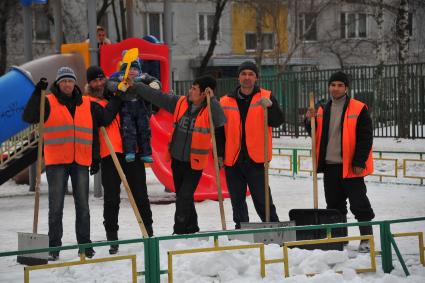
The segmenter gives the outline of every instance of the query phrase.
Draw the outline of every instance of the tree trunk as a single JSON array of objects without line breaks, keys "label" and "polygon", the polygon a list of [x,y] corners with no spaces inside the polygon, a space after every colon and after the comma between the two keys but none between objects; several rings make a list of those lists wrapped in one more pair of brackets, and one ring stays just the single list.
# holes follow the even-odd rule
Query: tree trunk
[{"label": "tree trunk", "polygon": [[408,79],[406,67],[406,61],[408,53],[408,44],[409,40],[408,21],[409,11],[408,0],[400,0],[397,21],[397,40],[399,49],[398,50],[399,67],[398,72],[399,85],[398,86],[398,136],[401,138],[408,138],[410,135],[410,117],[408,85],[407,81]]},{"label": "tree trunk", "polygon": [[202,59],[200,67],[198,73],[199,76],[204,74],[207,67],[208,63],[214,52],[219,31],[219,27],[220,19],[222,15],[222,13],[227,2],[227,0],[216,0],[215,12],[214,19],[213,27],[212,31],[211,38],[208,49],[206,53]]},{"label": "tree trunk", "polygon": [[112,9],[114,20],[116,31],[117,36],[117,40],[118,42],[121,41],[121,37],[118,21],[115,5],[115,0],[112,0]]},{"label": "tree trunk", "polygon": [[261,7],[261,4],[258,2],[256,2],[254,7],[256,7],[256,55],[255,60],[258,70],[261,72],[262,59],[263,51],[262,36],[263,38],[262,25],[262,21],[263,15]]},{"label": "tree trunk", "polygon": [[6,29],[7,22],[9,18],[8,15],[12,8],[15,4],[15,1],[4,1],[0,7],[0,14],[2,15],[0,18],[0,75],[4,74],[6,70],[7,60],[7,27]]},{"label": "tree trunk", "polygon": [[124,0],[119,0],[120,14],[121,19],[122,35],[123,39],[126,39],[127,37],[126,17],[126,10],[124,4]]}]

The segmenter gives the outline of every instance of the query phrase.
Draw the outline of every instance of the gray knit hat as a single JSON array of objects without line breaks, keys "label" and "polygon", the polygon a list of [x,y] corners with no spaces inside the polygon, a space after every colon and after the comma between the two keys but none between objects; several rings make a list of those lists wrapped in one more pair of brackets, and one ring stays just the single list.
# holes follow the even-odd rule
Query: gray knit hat
[{"label": "gray knit hat", "polygon": [[62,80],[67,79],[71,79],[75,81],[77,80],[74,71],[69,67],[62,67],[58,69],[57,74],[55,81],[57,84],[61,82]]}]

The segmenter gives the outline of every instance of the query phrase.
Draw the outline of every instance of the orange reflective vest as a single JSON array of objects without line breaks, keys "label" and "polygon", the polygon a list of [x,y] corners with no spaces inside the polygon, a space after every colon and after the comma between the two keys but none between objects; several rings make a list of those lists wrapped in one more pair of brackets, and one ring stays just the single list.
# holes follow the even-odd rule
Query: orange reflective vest
[{"label": "orange reflective vest", "polygon": [[[207,166],[208,158],[211,142],[209,115],[207,108],[203,107],[198,114],[195,120],[195,124],[192,133],[192,137],[190,153],[190,160],[191,168],[195,170],[203,170]],[[177,103],[174,114],[174,124],[176,124],[182,117],[189,107],[186,96],[181,96]],[[173,135],[174,129],[171,135]]]},{"label": "orange reflective vest", "polygon": [[[365,163],[366,167],[360,175],[355,175],[352,169],[352,161],[355,153],[356,145],[356,127],[358,118],[364,106],[368,107],[363,103],[357,100],[348,97],[349,101],[343,118],[342,135],[342,149],[343,171],[343,178],[350,178],[367,176],[373,172],[373,163],[372,148],[370,151],[367,159]],[[321,138],[322,138],[323,120],[323,107],[319,107],[316,120],[317,122],[316,136],[317,142],[316,141],[317,165],[319,161]]]},{"label": "orange reflective vest", "polygon": [[[255,162],[260,163],[264,163],[264,110],[259,101],[261,97],[265,97],[270,98],[271,92],[261,88],[259,93],[254,94],[249,107],[245,123],[246,144],[248,153],[251,159]],[[224,111],[227,121],[224,126],[226,139],[225,144],[225,151],[224,164],[227,166],[233,166],[237,160],[241,149],[242,127],[241,119],[236,99],[228,96],[221,97],[220,103]],[[268,161],[272,160],[272,128],[268,126]]]},{"label": "orange reflective vest", "polygon": [[[120,130],[120,117],[118,113],[114,120],[105,128],[112,145],[116,153],[123,153],[123,148],[121,135]],[[107,157],[110,153],[103,135],[99,128],[99,134],[100,152],[101,158]],[[108,102],[107,100],[89,96],[90,100],[97,103],[105,108]]]},{"label": "orange reflective vest", "polygon": [[63,164],[69,164],[75,162],[80,165],[86,166],[90,166],[92,162],[93,123],[92,118],[89,97],[82,96],[83,103],[76,107],[74,118],[71,115],[65,105],[61,104],[52,93],[47,96],[50,106],[50,113],[48,118],[44,125],[44,152],[46,165]]}]

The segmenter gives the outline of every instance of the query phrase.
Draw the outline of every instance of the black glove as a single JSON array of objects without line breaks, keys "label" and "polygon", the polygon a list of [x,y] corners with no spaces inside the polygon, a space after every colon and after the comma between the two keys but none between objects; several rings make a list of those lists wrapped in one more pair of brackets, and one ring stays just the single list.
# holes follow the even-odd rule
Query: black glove
[{"label": "black glove", "polygon": [[99,170],[100,166],[99,165],[99,161],[97,160],[95,161],[94,159],[91,165],[89,170],[90,174],[91,175],[92,175],[96,174]]},{"label": "black glove", "polygon": [[39,90],[46,90],[48,86],[48,83],[46,78],[42,77],[36,85],[36,88]]}]

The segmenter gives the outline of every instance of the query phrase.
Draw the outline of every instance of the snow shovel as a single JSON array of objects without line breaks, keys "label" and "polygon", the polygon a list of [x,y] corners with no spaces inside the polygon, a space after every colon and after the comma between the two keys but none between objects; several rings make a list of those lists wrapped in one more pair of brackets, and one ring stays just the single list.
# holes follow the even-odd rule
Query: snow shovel
[{"label": "snow shovel", "polygon": [[135,61],[138,57],[139,51],[138,53],[138,48],[132,48],[127,51],[123,57],[123,58],[122,62],[127,64],[126,68],[122,81],[119,83],[117,88],[120,90],[125,92],[127,90],[128,86],[126,80],[128,76],[129,71],[131,66],[131,62]]},{"label": "snow shovel", "polygon": [[[35,188],[35,197],[33,221],[33,229],[32,233],[28,233],[18,232],[18,250],[25,250],[47,248],[49,247],[49,240],[48,235],[42,234],[37,234],[38,226],[39,203],[40,193],[40,185],[42,166],[43,137],[44,127],[45,101],[46,92],[43,90],[41,91],[40,106],[39,130],[39,133],[37,163],[36,181]],[[17,258],[17,262],[21,264],[34,265],[47,264],[48,260],[48,252],[41,252],[41,253],[18,255]]]},{"label": "snow shovel", "polygon": [[[268,171],[269,169],[268,152],[269,148],[268,139],[268,110],[266,105],[262,105],[264,112],[264,180],[265,202],[265,222],[257,223],[245,222],[240,224],[242,229],[274,228],[279,227],[286,227],[295,226],[295,223],[292,221],[278,222],[270,222],[270,200],[269,177]],[[258,233],[251,235],[241,235],[244,239],[240,238],[238,239],[245,240],[256,242],[261,242],[266,244],[273,243],[281,245],[285,242],[295,240],[295,231],[287,231],[283,232]],[[253,240],[249,240],[248,236],[253,237]]]},{"label": "snow shovel", "polygon": [[136,204],[130,188],[125,175],[119,162],[115,152],[105,128],[101,127],[100,129],[105,140],[109,151],[113,160],[115,166],[127,193],[128,197],[129,200],[139,225],[139,227],[144,238],[148,238],[149,237],[145,226],[142,219],[139,211]]},{"label": "snow shovel", "polygon": [[[213,152],[213,156],[216,179],[217,188],[219,204],[220,214],[221,218],[222,230],[226,230],[225,214],[224,210],[223,201],[222,190],[220,180],[220,170],[218,162],[217,148],[216,144],[215,133],[214,125],[213,121],[211,108],[210,95],[206,94],[207,100],[207,106],[208,110],[210,127],[210,131],[212,139]],[[205,91],[210,93],[213,94],[213,91],[209,88],[208,87]]]},{"label": "snow shovel", "polygon": [[[339,223],[343,222],[343,216],[337,209],[318,209],[318,191],[317,174],[316,139],[316,131],[315,118],[312,116],[311,121],[312,157],[313,171],[313,201],[314,209],[291,209],[289,212],[289,216],[290,220],[294,220],[297,226],[308,225],[315,225],[335,223]],[[296,240],[309,240],[326,238],[326,230],[300,230],[296,232]],[[335,250],[343,250],[343,243],[326,243],[328,244],[298,246],[299,248],[310,249]],[[347,235],[347,228],[332,229],[332,237],[342,237]],[[314,94],[310,92],[309,103],[309,108],[314,110]]]}]

